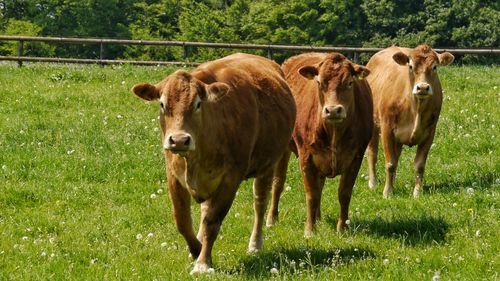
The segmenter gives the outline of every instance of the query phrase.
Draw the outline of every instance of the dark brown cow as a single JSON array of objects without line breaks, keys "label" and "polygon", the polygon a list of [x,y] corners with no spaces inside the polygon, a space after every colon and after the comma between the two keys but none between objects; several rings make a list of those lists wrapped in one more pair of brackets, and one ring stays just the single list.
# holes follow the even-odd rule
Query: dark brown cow
[{"label": "dark brown cow", "polygon": [[379,137],[381,135],[384,148],[386,177],[383,195],[386,199],[392,191],[398,162],[403,145],[418,145],[414,163],[416,181],[413,193],[414,197],[418,197],[421,191],[426,160],[435,134],[436,126],[440,113],[442,102],[442,93],[441,86],[437,72],[437,66],[446,66],[453,62],[454,56],[447,52],[438,54],[425,44],[413,49],[392,46],[375,54],[366,66],[371,70],[371,76],[367,79],[372,89],[374,104],[374,119],[376,124],[373,136],[368,148],[369,180],[369,187],[373,188],[377,185],[376,166]]},{"label": "dark brown cow", "polygon": [[[292,95],[278,64],[259,56],[244,54],[235,54],[224,58],[203,64],[191,72],[180,70],[170,75],[156,85],[146,84],[139,84],[133,87],[134,93],[145,100],[159,100],[161,108],[160,116],[163,144],[167,166],[168,186],[173,207],[175,223],[187,242],[191,255],[197,259],[191,273],[212,271],[211,252],[222,222],[234,200],[236,192],[241,182],[250,177],[255,177],[253,188],[255,217],[252,233],[249,244],[249,253],[263,248],[262,226],[267,203],[266,196],[270,190],[275,166],[283,155],[291,138],[296,111]],[[191,196],[198,202],[202,202],[200,226],[196,237],[193,230],[190,205]]]},{"label": "dark brown cow", "polygon": [[[308,53],[289,58],[282,66],[286,79],[289,84],[297,106],[297,117],[293,134],[293,140],[292,149],[298,156],[306,193],[307,211],[307,219],[305,227],[305,236],[312,236],[316,220],[320,218],[320,203],[322,191],[326,177],[332,178],[341,174],[338,196],[340,204],[340,215],[336,229],[340,231],[347,227],[349,205],[353,188],[366,147],[371,137],[373,125],[373,116],[371,94],[368,84],[363,78],[369,74],[369,70],[362,66],[352,63],[339,53],[324,54],[320,53]],[[267,220],[267,225],[272,225],[277,220],[279,197],[285,180],[281,180],[279,185],[273,185],[273,199]],[[282,164],[281,169],[287,166]]]}]

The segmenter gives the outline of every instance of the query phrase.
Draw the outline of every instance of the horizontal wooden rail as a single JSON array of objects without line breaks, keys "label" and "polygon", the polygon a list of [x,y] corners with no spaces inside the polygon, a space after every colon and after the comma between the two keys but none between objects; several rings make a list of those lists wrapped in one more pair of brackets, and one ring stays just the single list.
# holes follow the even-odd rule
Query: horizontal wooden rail
[{"label": "horizontal wooden rail", "polygon": [[[117,39],[50,37],[12,36],[0,35],[0,41],[19,41],[19,52],[17,57],[11,56],[1,56],[0,60],[6,60],[17,61],[21,66],[23,61],[52,62],[77,63],[119,64],[125,63],[143,65],[159,65],[163,64],[186,65],[196,65],[199,63],[173,62],[149,61],[115,60],[104,59],[104,45],[133,45],[166,46],[175,46],[184,48],[184,58],[186,59],[188,55],[187,47],[210,48],[239,49],[260,50],[267,50],[269,58],[272,58],[273,51],[289,51],[312,52],[336,52],[353,53],[356,60],[359,53],[374,53],[382,49],[380,48],[344,47],[322,46],[305,46],[283,45],[249,44],[196,42],[182,41],[137,40],[129,40]],[[23,42],[38,42],[55,43],[78,44],[99,44],[101,47],[100,59],[84,59],[62,58],[27,57],[23,55]],[[456,54],[500,55],[500,48],[478,48],[472,49],[450,48],[434,48],[438,52],[447,51]]]}]

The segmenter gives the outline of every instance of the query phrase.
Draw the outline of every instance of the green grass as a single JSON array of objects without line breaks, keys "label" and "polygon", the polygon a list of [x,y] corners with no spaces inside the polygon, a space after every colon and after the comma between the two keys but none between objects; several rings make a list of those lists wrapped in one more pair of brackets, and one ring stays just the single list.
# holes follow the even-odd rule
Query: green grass
[{"label": "green grass", "polygon": [[[158,129],[158,105],[145,103],[131,94],[130,89],[136,82],[157,82],[174,69],[163,67],[109,67],[65,65],[27,64],[22,68],[3,63],[0,69],[0,280],[115,280],[188,280],[192,264],[184,241],[173,224],[172,209],[166,189],[165,173]],[[229,279],[366,280],[431,280],[436,273],[443,280],[500,280],[499,190],[500,182],[499,138],[500,116],[500,69],[495,67],[468,66],[440,68],[445,98],[435,141],[428,161],[423,195],[417,200],[412,198],[414,148],[404,148],[393,195],[389,200],[382,199],[382,186],[373,191],[367,188],[365,161],[358,177],[351,204],[351,231],[340,236],[335,232],[338,204],[336,200],[338,179],[327,181],[322,202],[323,220],[318,223],[318,235],[308,240],[303,238],[305,215],[304,193],[296,159],[292,156],[287,183],[288,189],[282,195],[280,221],[275,227],[265,229],[264,252],[250,256],[246,252],[253,219],[251,181],[244,182],[232,207],[224,222],[213,252],[215,274],[202,279]],[[199,206],[193,202],[194,219],[197,226]],[[382,161],[379,157],[379,177],[383,178]],[[271,268],[278,268],[278,276],[271,274]]]}]

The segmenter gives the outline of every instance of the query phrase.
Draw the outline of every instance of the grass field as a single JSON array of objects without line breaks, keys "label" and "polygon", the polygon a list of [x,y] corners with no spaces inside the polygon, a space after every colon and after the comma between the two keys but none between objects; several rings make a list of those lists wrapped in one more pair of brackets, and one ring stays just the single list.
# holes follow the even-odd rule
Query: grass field
[{"label": "grass field", "polygon": [[[188,280],[192,265],[185,242],[174,227],[171,206],[167,192],[158,121],[158,105],[145,103],[129,92],[135,82],[157,82],[174,69],[164,67],[98,66],[28,64],[21,68],[9,63],[0,65],[0,280]],[[404,148],[393,195],[389,200],[382,199],[382,183],[375,191],[367,188],[367,168],[364,162],[356,183],[351,204],[351,230],[341,236],[335,232],[338,204],[336,200],[338,179],[328,180],[323,195],[322,208],[323,220],[319,222],[317,235],[307,240],[303,238],[305,215],[304,193],[296,159],[292,156],[285,193],[282,198],[280,221],[275,227],[265,229],[264,251],[252,256],[245,253],[253,221],[251,181],[244,182],[224,223],[213,251],[215,274],[199,278],[211,280],[253,280],[270,279],[305,280],[500,280],[500,141],[500,67],[453,66],[439,69],[445,98],[435,141],[427,164],[424,192],[418,200],[412,198],[414,148]],[[193,203],[196,226],[200,207]],[[382,179],[382,157],[377,169]]]}]

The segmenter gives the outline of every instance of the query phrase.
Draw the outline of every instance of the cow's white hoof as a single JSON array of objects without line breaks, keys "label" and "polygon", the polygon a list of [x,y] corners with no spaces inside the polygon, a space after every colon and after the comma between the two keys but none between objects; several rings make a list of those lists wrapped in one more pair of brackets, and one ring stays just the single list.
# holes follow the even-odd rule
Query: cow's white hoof
[{"label": "cow's white hoof", "polygon": [[196,263],[193,269],[191,270],[190,275],[205,274],[211,274],[215,272],[214,269],[205,264]]}]

